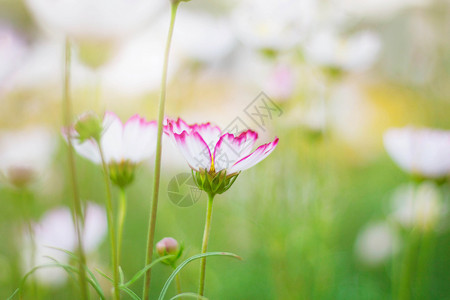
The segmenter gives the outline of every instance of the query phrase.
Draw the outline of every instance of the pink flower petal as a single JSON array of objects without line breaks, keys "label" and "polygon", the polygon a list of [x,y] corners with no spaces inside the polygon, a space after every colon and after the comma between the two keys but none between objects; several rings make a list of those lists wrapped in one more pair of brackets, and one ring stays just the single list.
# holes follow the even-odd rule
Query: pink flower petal
[{"label": "pink flower petal", "polygon": [[232,134],[228,133],[223,135],[216,144],[213,154],[215,171],[218,172],[221,170],[230,168],[234,164],[239,160],[244,157],[248,155],[251,151],[255,143],[258,136],[256,132],[248,130],[236,137]]},{"label": "pink flower petal", "polygon": [[174,134],[175,141],[178,147],[187,161],[191,168],[195,170],[202,168],[209,170],[211,166],[211,153],[207,145],[199,133],[195,132],[189,133],[184,131],[180,134]]},{"label": "pink flower petal", "polygon": [[259,147],[252,153],[236,162],[228,171],[229,174],[245,170],[251,167],[252,167],[264,159],[274,150],[278,143],[279,139],[277,137],[273,142],[262,145]]}]

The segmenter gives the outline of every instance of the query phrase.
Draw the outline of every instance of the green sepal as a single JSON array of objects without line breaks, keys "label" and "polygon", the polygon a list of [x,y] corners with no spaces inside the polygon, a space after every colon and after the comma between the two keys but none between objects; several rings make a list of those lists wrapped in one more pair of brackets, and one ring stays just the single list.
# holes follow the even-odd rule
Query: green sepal
[{"label": "green sepal", "polygon": [[111,181],[113,184],[121,188],[124,188],[131,184],[134,180],[135,171],[136,167],[136,164],[127,160],[123,160],[120,162],[116,162],[114,161],[109,164],[109,173]]},{"label": "green sepal", "polygon": [[212,197],[213,197],[217,194],[221,194],[228,190],[232,185],[237,178],[239,173],[226,174],[226,170],[222,170],[218,172],[209,172],[204,169],[200,169],[199,171],[192,171],[193,178],[198,187]]}]

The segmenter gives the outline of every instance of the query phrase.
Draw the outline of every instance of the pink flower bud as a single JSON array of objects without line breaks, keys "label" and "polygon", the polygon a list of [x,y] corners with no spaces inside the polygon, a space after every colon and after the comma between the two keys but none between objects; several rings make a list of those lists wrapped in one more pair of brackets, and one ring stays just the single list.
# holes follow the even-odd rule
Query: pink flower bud
[{"label": "pink flower bud", "polygon": [[169,237],[165,237],[167,238],[164,238],[156,244],[156,248],[159,255],[161,256],[170,255],[170,254],[175,255],[177,254],[179,250],[179,246],[177,241],[173,238]]}]

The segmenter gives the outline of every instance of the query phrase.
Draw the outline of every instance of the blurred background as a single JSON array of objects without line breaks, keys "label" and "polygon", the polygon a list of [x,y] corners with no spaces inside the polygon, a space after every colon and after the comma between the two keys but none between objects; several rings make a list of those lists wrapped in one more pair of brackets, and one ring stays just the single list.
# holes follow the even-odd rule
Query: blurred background
[{"label": "blurred background", "polygon": [[[206,292],[208,299],[399,299],[404,280],[408,278],[409,299],[450,299],[449,177],[439,180],[423,180],[404,172],[388,155],[383,145],[383,134],[388,128],[410,126],[450,130],[450,3],[446,0],[261,0],[222,1],[194,0],[179,5],[171,54],[166,115],[195,123],[210,121],[224,128],[255,129],[260,135],[260,144],[278,136],[281,142],[269,158],[240,175],[230,191],[216,197],[209,250],[234,252],[243,257],[243,262],[219,257],[208,258]],[[0,298],[7,299],[19,285],[20,279],[32,266],[49,262],[45,255],[69,261],[63,253],[44,247],[49,244],[74,251],[74,240],[70,214],[71,191],[66,144],[61,136],[64,36],[70,36],[73,45],[72,68],[72,96],[75,113],[114,111],[124,121],[137,112],[149,119],[156,119],[165,39],[169,22],[169,0],[77,0],[0,0],[0,237]],[[182,208],[170,201],[167,191],[171,178],[191,171],[171,142],[163,143],[163,166],[156,240],[170,235],[186,245],[183,259],[200,252],[207,196],[203,195],[193,204]],[[89,265],[111,274],[104,213],[105,191],[100,167],[78,156],[76,162],[82,200],[88,201],[86,226],[92,229],[86,237]],[[128,190],[128,213],[124,231],[123,270],[128,278],[143,267],[144,261],[154,159],[140,166],[135,182]],[[29,299],[79,299],[77,283],[61,270],[48,269],[37,272],[27,283]],[[192,263],[181,274],[183,291],[197,291],[198,263]],[[172,269],[160,264],[153,269],[152,299],[156,298]],[[141,280],[130,287],[139,295],[142,287]],[[27,240],[28,231],[35,230],[35,242]],[[110,284],[98,276],[108,292]],[[415,210],[421,211],[421,218],[415,218]]]}]

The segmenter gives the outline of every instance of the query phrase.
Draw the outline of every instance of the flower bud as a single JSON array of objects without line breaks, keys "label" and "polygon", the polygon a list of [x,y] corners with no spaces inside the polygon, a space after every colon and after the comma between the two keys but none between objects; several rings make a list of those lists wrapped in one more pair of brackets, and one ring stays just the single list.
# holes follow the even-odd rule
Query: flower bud
[{"label": "flower bud", "polygon": [[156,245],[156,250],[159,256],[161,257],[169,255],[174,255],[174,257],[168,258],[162,261],[164,263],[173,266],[176,261],[181,255],[183,251],[183,245],[179,245],[177,241],[173,238],[169,237],[166,237],[159,241]]},{"label": "flower bud", "polygon": [[82,115],[75,124],[74,128],[78,135],[77,138],[82,142],[88,139],[93,139],[99,142],[103,129],[102,123],[100,119],[96,114],[90,112]]},{"label": "flower bud", "polygon": [[91,68],[96,69],[100,67],[110,60],[113,55],[115,51],[114,46],[110,42],[104,41],[82,40],[84,41],[79,42],[79,56],[80,60]]},{"label": "flower bud", "polygon": [[9,180],[9,182],[17,188],[23,188],[25,187],[35,179],[35,175],[36,175],[30,168],[22,167],[13,167],[9,169],[8,168],[7,176]]},{"label": "flower bud", "polygon": [[134,177],[136,165],[128,160],[123,160],[120,162],[116,162],[114,161],[109,164],[109,173],[112,183],[121,188],[124,188],[130,184],[134,181]]}]

